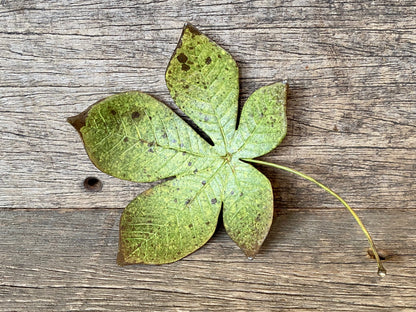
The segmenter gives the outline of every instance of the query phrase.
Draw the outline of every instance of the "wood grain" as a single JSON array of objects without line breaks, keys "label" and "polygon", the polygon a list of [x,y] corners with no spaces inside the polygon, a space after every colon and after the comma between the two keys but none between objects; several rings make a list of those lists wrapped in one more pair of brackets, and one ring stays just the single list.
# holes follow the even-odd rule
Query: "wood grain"
[{"label": "wood grain", "polygon": [[[415,251],[416,93],[416,4],[412,1],[297,0],[187,1],[179,0],[149,1],[69,0],[57,2],[0,0],[0,213],[1,219],[0,262],[0,311],[216,311],[416,311]],[[352,220],[335,200],[308,183],[286,173],[258,166],[272,181],[279,214],[266,244],[254,262],[247,261],[221,228],[208,245],[184,260],[168,266],[136,266],[120,268],[116,265],[118,219],[122,209],[138,194],[152,185],[121,181],[99,172],[88,159],[78,135],[65,120],[107,95],[128,90],[140,90],[152,94],[173,108],[164,80],[164,72],[185,22],[190,22],[225,48],[235,57],[240,69],[241,104],[257,87],[286,79],[290,86],[288,105],[288,135],[279,147],[262,158],[303,171],[334,189],[358,210],[382,249],[387,251],[386,265],[390,274],[381,281],[375,274],[375,264],[366,257],[366,242]],[[82,181],[89,176],[97,176],[103,183],[102,192],[86,192]]]},{"label": "wood grain", "polygon": [[[2,311],[27,311],[28,307],[33,311],[167,311],[288,311],[294,309],[302,311],[319,310],[342,311],[410,311],[416,306],[415,250],[416,246],[415,212],[406,210],[373,209],[359,212],[377,239],[386,259],[385,264],[390,273],[382,280],[376,274],[376,265],[366,252],[366,242],[359,229],[343,210],[295,209],[283,209],[276,218],[270,234],[259,255],[252,261],[248,260],[229,238],[221,226],[207,245],[181,261],[169,265],[155,266],[138,265],[118,267],[115,261],[118,237],[118,221],[121,210],[109,209],[32,209],[1,210],[0,219],[3,230],[0,237],[0,247],[8,253],[1,253],[0,275],[2,275],[0,299]],[[400,224],[391,220],[401,220]]]}]

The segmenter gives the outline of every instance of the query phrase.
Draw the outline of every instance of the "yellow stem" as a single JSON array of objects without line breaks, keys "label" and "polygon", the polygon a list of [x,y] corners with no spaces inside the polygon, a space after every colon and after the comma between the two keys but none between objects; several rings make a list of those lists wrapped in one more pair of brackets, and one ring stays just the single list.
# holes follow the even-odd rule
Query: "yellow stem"
[{"label": "yellow stem", "polygon": [[369,233],[365,227],[361,220],[355,212],[342,198],[329,188],[321,183],[310,177],[296,170],[280,165],[263,161],[252,159],[242,159],[242,160],[253,163],[269,166],[293,173],[304,178],[305,179],[314,183],[339,200],[347,209],[352,215],[358,224],[365,235],[374,254],[374,256],[377,262],[378,268],[378,275],[382,277],[386,275],[386,270],[382,264],[374,243]]}]

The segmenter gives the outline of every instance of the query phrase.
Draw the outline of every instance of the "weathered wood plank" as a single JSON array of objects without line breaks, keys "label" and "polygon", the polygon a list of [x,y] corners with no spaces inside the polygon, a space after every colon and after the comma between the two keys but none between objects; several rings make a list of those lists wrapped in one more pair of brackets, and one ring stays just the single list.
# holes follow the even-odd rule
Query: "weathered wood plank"
[{"label": "weathered wood plank", "polygon": [[385,263],[389,273],[383,280],[376,276],[376,263],[367,256],[366,240],[345,210],[295,210],[289,209],[281,211],[277,217],[265,245],[256,259],[250,262],[228,237],[221,226],[209,244],[183,260],[170,265],[154,266],[139,265],[120,267],[115,264],[118,236],[118,221],[121,210],[96,209],[38,210],[18,210],[0,210],[0,222],[2,230],[0,234],[0,311],[9,311],[52,311],[98,310],[103,311],[258,311],[321,310],[342,311],[411,311],[416,305],[415,252],[416,248],[415,211],[405,210],[374,209],[359,212],[368,225],[387,259]]},{"label": "weathered wood plank", "polygon": [[[321,1],[312,5],[305,1],[291,2],[244,1],[237,3],[196,4],[161,2],[150,2],[140,5],[128,2],[69,2],[65,5],[31,1],[20,3],[3,1],[0,13],[1,32],[0,129],[2,134],[1,165],[2,173],[0,191],[3,195],[1,207],[47,208],[60,207],[123,207],[136,194],[148,187],[124,182],[102,176],[89,162],[78,137],[64,119],[79,112],[106,95],[124,90],[139,89],[152,93],[171,105],[172,101],[167,94],[163,74],[185,20],[190,20],[235,55],[241,70],[242,101],[259,86],[287,78],[291,87],[288,107],[289,125],[288,135],[283,144],[270,155],[270,160],[282,162],[307,172],[337,188],[356,207],[374,207],[415,208],[413,192],[414,184],[416,138],[415,73],[415,6],[403,0],[392,6],[387,2],[375,6],[346,1],[332,2]],[[271,170],[264,169],[275,185],[281,185],[280,207],[306,207],[333,206],[333,202],[310,190],[306,184]],[[89,175],[97,175],[105,181],[105,191],[91,201],[91,195],[82,191],[82,180]],[[296,197],[284,195],[296,192]]]},{"label": "weathered wood plank", "polygon": [[[0,9],[0,280],[0,311],[219,311],[415,311],[415,257],[416,87],[416,4],[410,0],[361,2],[353,0],[284,1],[254,0],[230,1],[113,1],[67,0],[58,2],[0,0]],[[102,174],[90,163],[75,132],[65,120],[105,96],[122,91],[140,89],[173,106],[164,82],[165,69],[186,20],[191,22],[229,51],[239,63],[241,80],[241,103],[258,87],[286,78],[290,85],[288,108],[288,134],[281,146],[266,156],[267,160],[299,169],[330,186],[359,211],[380,246],[390,256],[385,263],[390,275],[381,280],[375,275],[375,264],[366,255],[366,241],[352,220],[336,201],[309,184],[285,173],[259,167],[272,181],[279,215],[260,255],[252,262],[247,260],[221,229],[205,247],[180,262],[165,266],[135,266],[120,268],[115,265],[119,214],[128,202],[151,185],[126,182]],[[82,185],[86,176],[98,176],[105,186],[100,193],[87,193]]]}]

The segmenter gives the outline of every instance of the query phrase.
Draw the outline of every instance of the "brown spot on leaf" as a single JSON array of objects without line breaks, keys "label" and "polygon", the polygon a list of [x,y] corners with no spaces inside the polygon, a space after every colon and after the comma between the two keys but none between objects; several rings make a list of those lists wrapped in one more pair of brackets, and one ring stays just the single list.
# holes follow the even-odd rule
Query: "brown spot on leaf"
[{"label": "brown spot on leaf", "polygon": [[188,198],[185,202],[186,206],[187,205],[189,204],[191,200],[189,199]]},{"label": "brown spot on leaf", "polygon": [[116,115],[116,111],[115,110],[111,110],[110,112],[112,115]]},{"label": "brown spot on leaf", "polygon": [[126,137],[122,140],[125,142],[128,142],[129,138],[128,140],[128,137]]},{"label": "brown spot on leaf", "polygon": [[154,151],[151,147],[148,151],[148,152],[153,153],[154,153]]},{"label": "brown spot on leaf", "polygon": [[186,64],[182,64],[182,70],[184,71],[188,71],[190,68],[191,67]]},{"label": "brown spot on leaf", "polygon": [[208,220],[205,224],[208,226],[210,225],[210,222]]},{"label": "brown spot on leaf", "polygon": [[192,162],[188,162],[188,166],[192,166]]},{"label": "brown spot on leaf", "polygon": [[207,57],[205,61],[205,62],[208,66],[212,61],[213,60],[209,57]]},{"label": "brown spot on leaf", "polygon": [[181,63],[187,63],[185,62],[189,59],[188,58],[184,53],[181,53],[177,56],[177,60]]},{"label": "brown spot on leaf", "polygon": [[211,199],[211,204],[216,204],[217,203],[217,199],[216,198],[212,198],[214,199]]},{"label": "brown spot on leaf", "polygon": [[195,35],[200,35],[201,33],[193,26],[189,24],[186,27],[192,35],[197,36]]},{"label": "brown spot on leaf", "polygon": [[198,171],[198,169],[195,169],[193,172],[195,175]]},{"label": "brown spot on leaf", "polygon": [[205,185],[206,183],[206,181],[204,179],[201,183],[203,184],[201,185]]},{"label": "brown spot on leaf", "polygon": [[189,224],[188,227],[191,228],[193,227],[193,224]]},{"label": "brown spot on leaf", "polygon": [[132,112],[131,118],[134,119],[139,118],[140,117],[140,113],[136,111],[134,112]]}]

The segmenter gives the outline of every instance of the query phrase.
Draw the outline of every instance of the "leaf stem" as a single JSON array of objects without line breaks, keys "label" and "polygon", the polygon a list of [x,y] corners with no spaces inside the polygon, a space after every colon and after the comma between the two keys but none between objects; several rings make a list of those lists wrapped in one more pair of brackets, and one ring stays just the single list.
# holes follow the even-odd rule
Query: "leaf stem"
[{"label": "leaf stem", "polygon": [[374,254],[378,267],[378,275],[382,277],[386,275],[386,270],[382,264],[374,243],[369,233],[365,227],[361,220],[355,212],[342,198],[329,188],[311,177],[296,170],[280,165],[259,160],[251,159],[242,159],[242,160],[253,163],[269,166],[289,172],[297,175],[305,179],[314,183],[339,200],[347,209],[352,215],[358,224],[365,235]]}]

